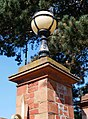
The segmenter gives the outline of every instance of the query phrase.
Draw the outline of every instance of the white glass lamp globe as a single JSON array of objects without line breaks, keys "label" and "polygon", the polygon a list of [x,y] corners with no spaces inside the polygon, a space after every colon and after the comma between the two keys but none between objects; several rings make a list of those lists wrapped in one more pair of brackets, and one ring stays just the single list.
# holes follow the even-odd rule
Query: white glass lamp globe
[{"label": "white glass lamp globe", "polygon": [[57,22],[56,24],[56,19],[54,17],[53,13],[52,13],[48,11],[40,11],[36,13],[35,13],[32,20],[31,25],[31,27],[34,32],[34,33],[38,35],[39,32],[41,31],[45,31],[46,29],[46,32],[49,32],[49,35],[53,33],[56,28]]}]

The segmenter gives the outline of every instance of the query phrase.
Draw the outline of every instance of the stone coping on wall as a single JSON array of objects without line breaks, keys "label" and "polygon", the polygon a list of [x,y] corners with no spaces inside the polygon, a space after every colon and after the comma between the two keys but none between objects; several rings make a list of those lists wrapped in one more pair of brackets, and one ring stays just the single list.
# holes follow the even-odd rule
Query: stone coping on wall
[{"label": "stone coping on wall", "polygon": [[70,84],[73,84],[79,81],[80,79],[72,74],[73,73],[70,73],[69,69],[68,69],[62,65],[48,57],[44,57],[42,58],[41,58],[28,64],[21,67],[19,69],[17,74],[13,74],[13,75],[9,77],[9,80],[13,82],[18,83],[18,84],[21,83],[29,81],[30,83],[30,81],[34,81],[45,77],[49,77],[53,79],[55,79],[55,76],[57,80],[60,79],[65,81],[63,82],[66,82]]},{"label": "stone coping on wall", "polygon": [[81,103],[79,104],[81,108],[82,107],[88,107],[88,94],[85,94],[85,95],[81,97]]}]

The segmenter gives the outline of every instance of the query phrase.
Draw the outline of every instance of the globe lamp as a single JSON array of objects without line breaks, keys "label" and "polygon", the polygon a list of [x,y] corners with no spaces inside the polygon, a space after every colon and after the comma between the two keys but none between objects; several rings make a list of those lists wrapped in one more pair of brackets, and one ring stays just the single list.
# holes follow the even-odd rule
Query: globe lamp
[{"label": "globe lamp", "polygon": [[40,58],[45,56],[49,56],[49,51],[47,41],[49,40],[47,38],[53,33],[56,28],[57,23],[55,18],[53,14],[54,13],[52,13],[48,11],[40,11],[36,13],[35,13],[32,19],[31,23],[31,27],[34,33],[40,37],[41,39],[41,44],[40,48],[39,55]]}]

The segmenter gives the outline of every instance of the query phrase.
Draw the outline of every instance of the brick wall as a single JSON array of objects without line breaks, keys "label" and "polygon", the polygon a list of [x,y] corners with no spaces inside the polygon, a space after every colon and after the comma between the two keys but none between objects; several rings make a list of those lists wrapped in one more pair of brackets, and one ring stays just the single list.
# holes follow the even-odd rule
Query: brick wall
[{"label": "brick wall", "polygon": [[[28,84],[21,86],[20,85],[17,89],[17,102],[16,107],[17,113],[21,114],[23,119],[74,119],[74,116],[72,104],[72,96],[71,87],[67,86],[64,84],[59,83],[53,80],[46,78],[45,79],[34,82],[32,82]],[[22,107],[22,103],[24,103],[24,107]],[[24,111],[24,114],[21,112]]]},{"label": "brick wall", "polygon": [[39,59],[24,66],[20,68],[18,73],[11,76],[9,78],[10,81],[17,83],[17,98],[16,109],[16,113],[21,115],[22,119],[74,119],[74,115],[72,103],[72,98],[71,85],[79,81],[79,78],[78,78],[71,74],[67,68],[56,62],[50,58],[49,57],[45,57]]}]

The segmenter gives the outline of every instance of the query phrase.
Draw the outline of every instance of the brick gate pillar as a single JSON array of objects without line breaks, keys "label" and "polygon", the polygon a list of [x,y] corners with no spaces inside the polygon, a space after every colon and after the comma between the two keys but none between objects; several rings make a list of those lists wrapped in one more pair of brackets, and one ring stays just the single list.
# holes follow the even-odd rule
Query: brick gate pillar
[{"label": "brick gate pillar", "polygon": [[46,57],[44,57],[28,64],[20,68],[18,73],[11,76],[9,78],[10,81],[17,83],[17,94],[16,109],[16,113],[21,115],[22,119],[74,119],[74,115],[72,99],[72,94],[71,85],[77,82],[79,79],[70,73],[69,70],[60,64],[56,62],[50,58]]}]

